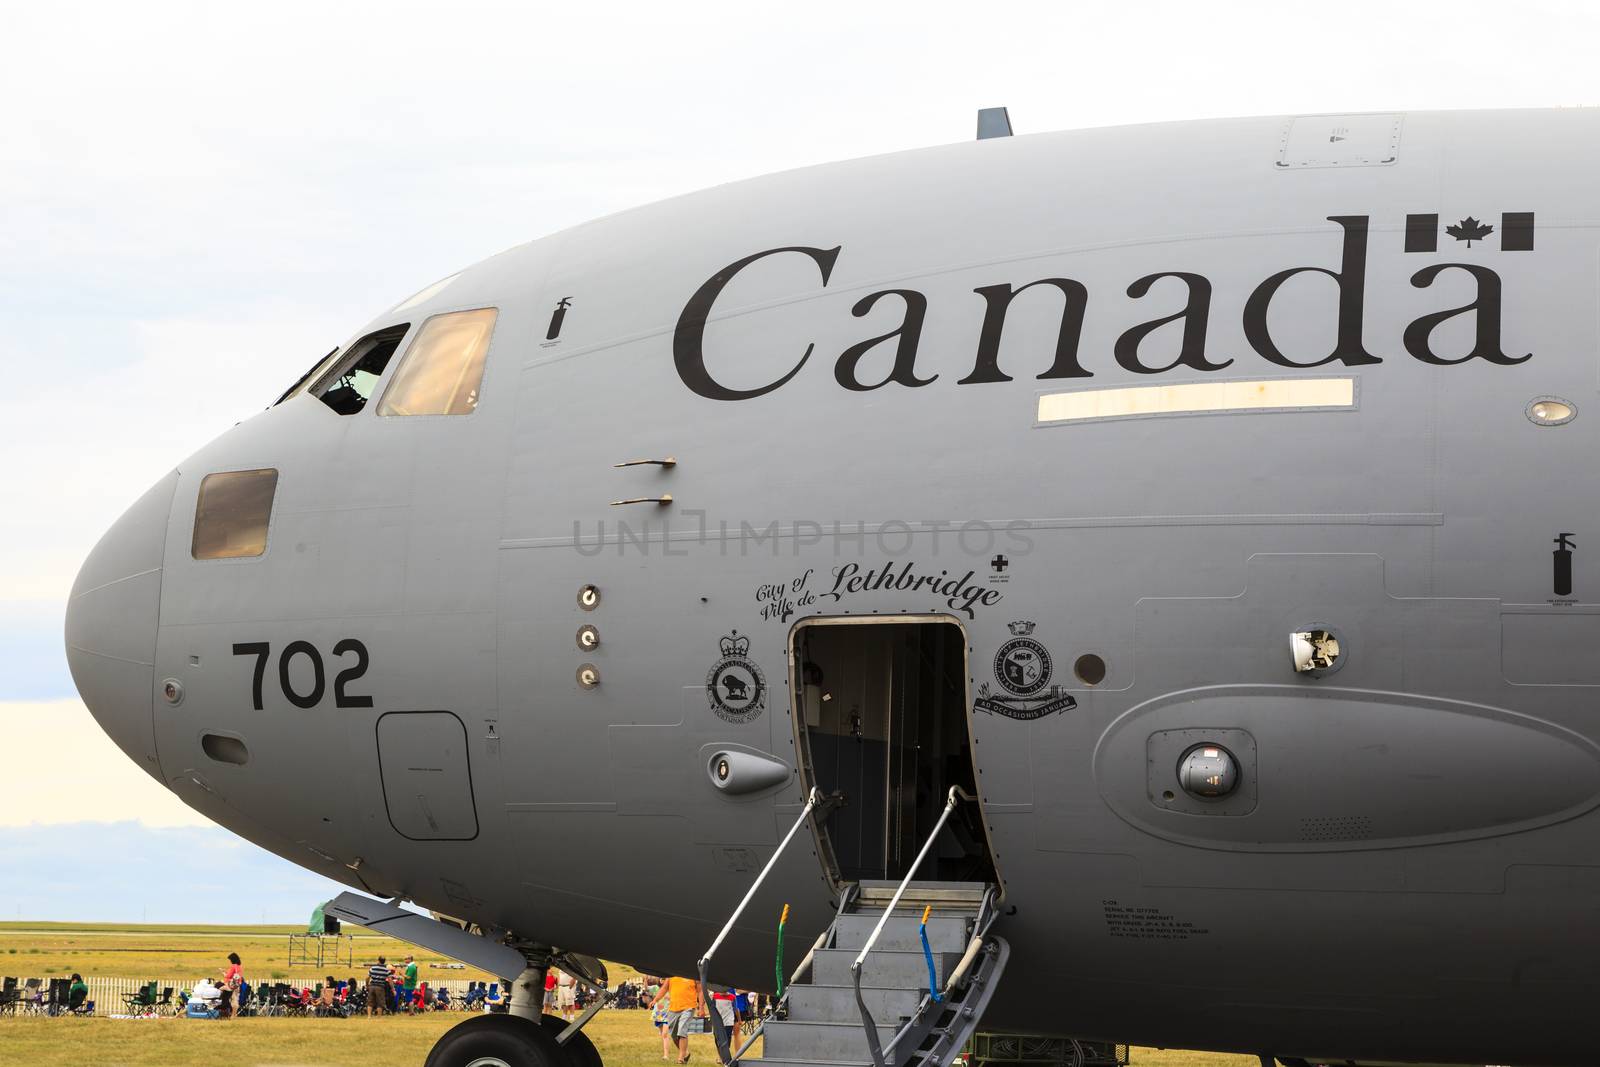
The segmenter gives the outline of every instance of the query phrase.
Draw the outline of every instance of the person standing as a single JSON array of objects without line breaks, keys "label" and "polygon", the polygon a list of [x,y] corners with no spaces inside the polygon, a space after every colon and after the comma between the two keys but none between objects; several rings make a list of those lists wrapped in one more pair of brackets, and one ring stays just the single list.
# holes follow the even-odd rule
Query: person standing
[{"label": "person standing", "polygon": [[226,969],[222,981],[222,988],[227,991],[228,995],[223,1001],[221,1012],[222,1018],[229,1018],[234,1017],[235,1013],[233,1006],[243,982],[241,959],[235,951],[228,954],[229,965]]},{"label": "person standing", "polygon": [[710,991],[709,996],[716,1015],[711,1021],[713,1026],[719,1026],[727,1041],[733,1041],[736,1035],[736,1020],[735,1003],[736,991],[730,987]]},{"label": "person standing", "polygon": [[695,980],[679,977],[670,977],[666,981],[655,1002],[665,1001],[668,1010],[670,1033],[676,1042],[678,1054],[676,1060],[677,1064],[686,1064],[690,1061],[689,1042],[690,1027],[694,1019],[704,1015],[704,1007],[701,1002],[699,983]]},{"label": "person standing", "polygon": [[571,1021],[575,1014],[575,1000],[576,984],[574,976],[562,970],[558,977],[558,1005],[560,1013],[564,1019]]},{"label": "person standing", "polygon": [[670,1029],[670,1019],[666,1005],[659,996],[662,986],[652,977],[645,989],[646,1006],[651,1013],[652,1023],[660,1034],[662,1045],[661,1059],[665,1061],[671,1058],[672,1039]]},{"label": "person standing", "polygon": [[412,1008],[414,996],[418,983],[418,968],[412,955],[405,956],[403,976],[404,980],[404,998],[403,1003],[407,1006],[408,1012]]},{"label": "person standing", "polygon": [[391,971],[386,962],[386,957],[379,955],[377,963],[369,968],[367,987],[367,1008],[369,1016],[383,1014],[388,1007]]}]

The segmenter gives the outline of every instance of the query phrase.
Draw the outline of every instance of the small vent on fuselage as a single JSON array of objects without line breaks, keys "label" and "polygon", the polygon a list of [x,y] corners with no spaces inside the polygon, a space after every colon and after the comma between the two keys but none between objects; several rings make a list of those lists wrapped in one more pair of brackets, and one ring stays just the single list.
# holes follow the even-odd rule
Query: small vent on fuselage
[{"label": "small vent on fuselage", "polygon": [[202,748],[207,757],[218,762],[242,766],[248,762],[249,756],[245,743],[237,738],[208,732],[203,734],[201,740]]},{"label": "small vent on fuselage", "polygon": [[1370,816],[1347,816],[1303,817],[1299,824],[1299,840],[1303,842],[1331,842],[1364,840],[1372,837],[1372,822]]}]

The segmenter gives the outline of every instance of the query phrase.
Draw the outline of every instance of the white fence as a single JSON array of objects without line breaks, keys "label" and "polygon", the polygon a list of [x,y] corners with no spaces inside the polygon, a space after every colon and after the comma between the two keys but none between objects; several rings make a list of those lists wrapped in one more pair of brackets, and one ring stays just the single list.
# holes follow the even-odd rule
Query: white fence
[{"label": "white fence", "polygon": [[[166,1013],[176,1013],[179,991],[192,988],[197,978],[133,979],[88,977],[83,980],[89,989],[88,1000],[94,1003],[94,1015],[101,1016],[130,1013],[128,998],[138,993],[152,981],[156,983],[155,995],[158,1001],[167,1000],[160,1010]],[[7,1014],[39,1014],[49,1011],[50,978],[41,979],[36,988],[27,986],[27,980],[19,977],[18,986],[21,996],[15,1004],[0,1009]],[[449,990],[451,1007],[460,1007],[470,983],[466,980],[447,980],[436,982],[420,973],[418,982],[426,982],[431,995],[441,988]],[[296,990],[308,987],[314,988],[323,981],[323,977],[311,978],[298,976],[289,980],[281,980]],[[335,974],[336,980],[344,981],[356,976],[358,985],[365,989],[365,972],[357,976]],[[267,980],[266,985],[276,985],[275,981]],[[257,983],[251,983],[253,991]]]}]

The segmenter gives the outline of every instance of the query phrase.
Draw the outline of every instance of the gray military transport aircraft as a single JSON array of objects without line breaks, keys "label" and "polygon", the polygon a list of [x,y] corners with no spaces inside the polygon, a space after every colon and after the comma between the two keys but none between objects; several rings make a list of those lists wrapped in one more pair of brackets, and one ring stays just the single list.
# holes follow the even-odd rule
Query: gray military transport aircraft
[{"label": "gray military transport aircraft", "polygon": [[[131,506],[82,565],[65,633],[75,683],[103,728],[137,764],[211,820],[350,889],[331,912],[477,964],[515,983],[509,1012],[475,1017],[442,1037],[429,1066],[598,1067],[581,1027],[541,1018],[539,982],[552,964],[603,987],[602,958],[784,994],[763,1032],[765,1064],[945,1067],[975,1030],[1249,1052],[1267,1062],[1596,1063],[1600,884],[1600,463],[1600,110],[1254,117],[978,140],[743,181],[580,225],[453,274],[373,319],[269,407],[193,454]],[[791,969],[775,970],[774,927],[787,904]]]}]

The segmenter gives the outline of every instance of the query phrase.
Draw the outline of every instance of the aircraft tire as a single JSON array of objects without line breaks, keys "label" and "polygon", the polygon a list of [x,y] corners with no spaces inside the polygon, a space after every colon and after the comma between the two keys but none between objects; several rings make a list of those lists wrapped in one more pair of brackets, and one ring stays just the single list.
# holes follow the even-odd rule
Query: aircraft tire
[{"label": "aircraft tire", "polygon": [[533,1021],[509,1014],[484,1013],[460,1023],[445,1033],[433,1047],[425,1062],[425,1067],[569,1067],[571,1062],[562,1047],[556,1044],[553,1033]]},{"label": "aircraft tire", "polygon": [[[592,1041],[580,1030],[568,1042],[565,1046],[558,1046],[565,1058],[565,1067],[603,1067],[603,1061]],[[568,1025],[568,1021],[558,1016],[544,1014],[542,1027],[552,1035],[559,1034]]]}]

